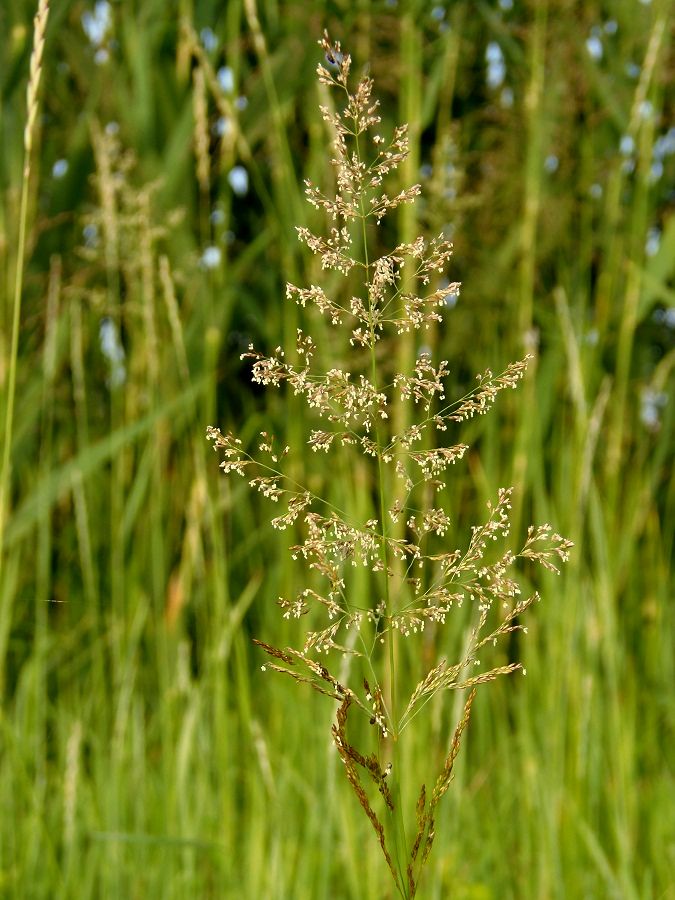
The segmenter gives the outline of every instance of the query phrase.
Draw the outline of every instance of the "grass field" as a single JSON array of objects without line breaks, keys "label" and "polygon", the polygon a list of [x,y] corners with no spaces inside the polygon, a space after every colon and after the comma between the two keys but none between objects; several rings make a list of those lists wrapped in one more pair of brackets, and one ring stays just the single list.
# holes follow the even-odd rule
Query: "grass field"
[{"label": "grass field", "polygon": [[[424,196],[385,225],[393,242],[443,231],[456,245],[447,278],[463,285],[442,326],[401,343],[402,360],[425,346],[449,361],[448,396],[461,396],[488,365],[497,372],[529,351],[535,358],[521,387],[462,430],[471,451],[450,472],[447,489],[454,547],[503,485],[514,485],[513,534],[521,537],[530,522],[549,522],[576,545],[562,576],[537,575],[542,601],[529,612],[529,635],[493,652],[490,666],[521,658],[528,672],[480,687],[449,791],[439,809],[436,842],[418,896],[425,900],[664,900],[675,897],[675,610],[673,602],[675,289],[675,18],[668,0],[481,2],[242,0],[51,1],[27,180],[23,175],[26,99],[36,6],[26,0],[5,0],[0,9],[0,443],[12,466],[3,470],[0,563],[0,896],[11,898],[218,898],[224,900],[384,900],[395,895],[376,840],[345,779],[330,733],[336,705],[267,671],[252,637],[280,646],[303,643],[301,622],[283,620],[275,600],[304,586],[302,569],[286,552],[293,535],[272,530],[263,498],[222,475],[204,432],[209,424],[233,430],[248,447],[263,428],[298,449],[311,420],[296,399],[253,386],[242,351],[291,343],[310,316],[284,299],[285,282],[335,284],[297,239],[295,225],[324,229],[323,215],[305,202],[303,178],[325,185],[332,177],[315,73],[323,27],[349,47],[358,73],[368,66],[382,104],[383,129],[408,121],[412,151],[400,173],[403,186],[420,180]],[[417,726],[402,760],[414,789],[441,766],[465,698],[447,694]],[[373,489],[363,465],[334,466],[305,447],[294,463],[340,508],[367,513]],[[428,652],[455,652],[465,637],[466,615],[428,639]],[[311,318],[319,353],[331,364],[342,348]],[[25,251],[19,238],[25,187]],[[21,322],[14,361],[13,320]]]}]

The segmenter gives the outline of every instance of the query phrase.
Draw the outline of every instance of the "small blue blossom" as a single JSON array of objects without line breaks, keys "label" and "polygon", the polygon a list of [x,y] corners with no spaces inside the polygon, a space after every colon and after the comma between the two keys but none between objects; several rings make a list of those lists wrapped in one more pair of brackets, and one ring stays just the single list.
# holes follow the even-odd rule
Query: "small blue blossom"
[{"label": "small blue blossom", "polygon": [[98,0],[95,4],[93,13],[87,10],[81,15],[81,23],[86,35],[93,46],[99,48],[104,42],[112,24],[112,13],[110,3],[106,0]]},{"label": "small blue blossom", "polygon": [[232,168],[228,174],[228,181],[234,193],[238,196],[243,196],[248,192],[249,184],[249,178],[247,170],[242,165],[237,165]]},{"label": "small blue blossom", "polygon": [[557,171],[559,167],[559,160],[557,156],[553,154],[549,154],[546,158],[544,162],[544,168],[547,173],[551,174]]},{"label": "small blue blossom", "polygon": [[664,168],[662,161],[660,159],[656,159],[651,163],[648,179],[650,183],[654,183],[658,181],[663,176]]},{"label": "small blue blossom", "polygon": [[98,226],[94,223],[89,223],[83,227],[83,235],[85,247],[89,249],[96,249],[99,245],[99,231]]},{"label": "small blue blossom", "polygon": [[488,44],[486,50],[485,57],[487,64],[487,83],[490,89],[496,90],[503,84],[506,72],[506,68],[503,53],[499,44],[493,41]]},{"label": "small blue blossom", "polygon": [[652,257],[656,255],[660,247],[661,235],[660,229],[656,227],[653,227],[648,230],[645,245],[645,252],[648,257]]},{"label": "small blue blossom", "polygon": [[125,358],[125,354],[124,349],[120,341],[116,325],[110,317],[105,317],[100,321],[99,333],[100,347],[103,354],[110,363],[121,363]]},{"label": "small blue blossom", "polygon": [[213,30],[209,27],[205,27],[200,32],[200,39],[204,48],[208,52],[212,52],[218,47],[218,40]]},{"label": "small blue blossom", "polygon": [[661,411],[667,405],[668,397],[666,393],[654,390],[650,388],[642,390],[641,401],[640,419],[647,429],[654,432],[658,431],[661,425]]},{"label": "small blue blossom", "polygon": [[654,322],[658,324],[664,324],[667,328],[675,330],[675,306],[663,309],[662,307],[655,310],[652,316]]},{"label": "small blue blossom", "polygon": [[633,137],[629,134],[625,134],[620,138],[619,148],[622,155],[628,157],[634,153],[635,149],[635,142]]},{"label": "small blue blossom", "polygon": [[510,87],[506,87],[501,91],[500,98],[500,105],[504,108],[512,108],[514,101],[514,95],[513,91]]},{"label": "small blue blossom", "polygon": [[64,159],[58,159],[54,164],[52,168],[52,175],[55,179],[59,179],[65,176],[68,170],[69,166],[68,161]]},{"label": "small blue blossom", "polygon": [[658,137],[653,146],[653,157],[656,159],[662,159],[669,155],[675,154],[675,127],[671,127],[665,134]]},{"label": "small blue blossom", "polygon": [[213,129],[214,133],[219,137],[224,137],[232,133],[232,122],[230,118],[226,116],[220,116],[214,124]]},{"label": "small blue blossom", "polygon": [[228,94],[234,92],[234,73],[230,66],[222,66],[217,73],[217,81],[223,92]]},{"label": "small blue blossom", "polygon": [[217,269],[221,262],[222,255],[221,250],[216,246],[212,245],[205,248],[200,259],[200,263],[201,267],[208,270]]},{"label": "small blue blossom", "polygon": [[586,48],[589,55],[593,60],[598,61],[603,57],[603,46],[600,37],[595,34],[591,34],[586,41]]},{"label": "small blue blossom", "polygon": [[654,107],[650,100],[643,100],[640,104],[638,110],[638,114],[640,118],[644,121],[650,121],[654,114]]},{"label": "small blue blossom", "polygon": [[101,352],[110,365],[110,372],[106,385],[112,390],[122,385],[126,379],[126,371],[124,363],[125,357],[125,352],[120,340],[116,323],[109,317],[105,317],[100,321],[99,332],[99,341]]}]

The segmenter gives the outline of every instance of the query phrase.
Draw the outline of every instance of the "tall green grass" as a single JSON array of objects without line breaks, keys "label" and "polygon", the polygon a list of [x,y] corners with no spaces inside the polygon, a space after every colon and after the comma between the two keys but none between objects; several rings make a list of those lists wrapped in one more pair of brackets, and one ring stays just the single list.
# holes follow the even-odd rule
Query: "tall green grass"
[{"label": "tall green grass", "polygon": [[[0,727],[0,895],[10,897],[378,898],[386,896],[386,872],[327,740],[331,712],[291,686],[264,677],[250,637],[283,639],[275,598],[295,585],[283,538],[270,532],[256,499],[224,482],[203,435],[206,424],[233,425],[246,440],[276,417],[279,431],[298,427],[298,410],[263,406],[238,358],[250,339],[272,348],[297,325],[282,293],[286,279],[311,282],[313,261],[303,256],[292,227],[312,217],[301,204],[302,178],[327,179],[326,137],[316,122],[315,41],[325,25],[352,47],[356,66],[369,64],[384,98],[384,118],[409,120],[427,203],[416,208],[424,226],[454,226],[456,278],[464,283],[459,301],[430,343],[451,361],[453,390],[467,385],[476,372],[537,348],[536,372],[497,414],[473,425],[473,452],[449,485],[459,522],[470,522],[499,485],[516,484],[519,522],[547,520],[576,541],[575,558],[561,580],[545,581],[522,651],[529,675],[480,692],[439,828],[423,898],[665,898],[675,892],[675,777],[670,749],[675,731],[675,634],[670,563],[673,543],[673,331],[675,236],[672,203],[675,155],[657,156],[673,119],[672,14],[668,3],[599,5],[456,3],[195,3],[123,2],[113,5],[111,29],[95,48],[82,29],[83,2],[54,3],[45,40],[43,109],[34,140],[12,443],[12,478],[0,579],[0,669],[3,673]],[[7,412],[28,65],[35,8],[25,0],[11,0],[0,10],[0,422]],[[362,470],[329,474],[313,469],[343,507],[368,501]],[[421,776],[438,766],[426,749],[450,738],[447,715],[437,709],[410,760]],[[98,336],[104,318],[111,319],[124,347],[125,381],[116,386]],[[502,86],[485,84],[487,43],[499,43],[507,72]],[[247,169],[248,193],[238,197],[227,178],[235,165]],[[200,89],[209,131],[194,127]],[[223,90],[217,72],[230,65],[235,90]],[[401,240],[417,226],[402,215],[397,225]],[[208,164],[207,182],[198,180],[198,152]],[[211,245],[221,252],[215,268],[205,267]]]}]

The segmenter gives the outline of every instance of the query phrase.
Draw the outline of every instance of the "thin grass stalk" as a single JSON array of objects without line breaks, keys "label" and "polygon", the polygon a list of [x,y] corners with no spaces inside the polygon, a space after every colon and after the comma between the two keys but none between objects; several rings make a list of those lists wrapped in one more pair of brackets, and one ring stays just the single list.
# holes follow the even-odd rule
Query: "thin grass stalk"
[{"label": "thin grass stalk", "polygon": [[[391,812],[395,863],[399,879],[396,885],[399,891],[406,900],[408,896],[404,865],[407,845],[400,792],[400,765],[399,736],[397,732],[392,731],[392,763],[394,776],[391,780],[391,787],[394,804]],[[383,443],[380,424],[375,427],[375,435],[377,450],[377,492],[381,533],[380,538],[381,557],[384,573],[384,600],[388,616],[394,614],[387,573],[389,562],[387,552],[387,487],[382,458]],[[395,629],[390,629],[388,637],[389,693],[390,716],[394,729],[398,719],[396,691],[396,639],[397,633]],[[370,294],[370,263],[366,212],[362,196],[360,200],[361,236],[363,247],[366,292]],[[371,302],[370,335],[371,344],[370,349],[371,379],[376,391],[380,390],[376,351],[376,343]],[[358,135],[355,138],[356,155],[360,163],[363,162]]]},{"label": "thin grass stalk", "polygon": [[24,160],[19,218],[19,224],[12,315],[12,324],[7,391],[5,412],[3,454],[0,475],[0,581],[3,569],[5,528],[7,517],[7,508],[10,502],[11,454],[14,414],[18,350],[25,261],[31,157],[39,104],[39,95],[46,30],[49,12],[49,0],[40,0],[34,20],[33,45],[30,62],[26,101],[27,117],[24,132]]},{"label": "thin grass stalk", "polygon": [[206,82],[204,71],[200,66],[195,66],[192,75],[192,92],[194,127],[193,143],[196,162],[196,175],[199,188],[199,228],[201,244],[204,245],[209,241],[211,228],[209,216],[210,212],[211,163],[210,156],[210,137],[209,133]]},{"label": "thin grass stalk", "polygon": [[[638,309],[641,292],[641,268],[638,260],[633,260],[638,264],[629,267],[626,275],[619,266],[614,276],[623,285],[625,279],[617,345],[616,379],[612,407],[612,426],[608,436],[607,463],[607,474],[609,479],[611,511],[616,512],[619,488],[621,482],[620,469],[626,423],[628,419],[626,412],[634,336],[638,321]],[[635,246],[630,247],[630,238],[636,236],[641,257],[646,223],[647,181],[653,143],[653,123],[643,123],[641,112],[653,83],[664,46],[664,40],[667,32],[665,15],[660,15],[654,21],[639,80],[634,96],[627,133],[634,139],[638,137],[641,130],[648,128],[650,133],[640,143],[640,163],[638,169],[638,180],[635,188],[637,196],[632,205],[632,224],[633,235],[629,234],[624,252],[629,257],[635,255]]]},{"label": "thin grass stalk", "polygon": [[[401,184],[406,186],[416,182],[420,166],[420,137],[422,130],[421,113],[423,106],[422,88],[423,82],[421,37],[415,10],[409,10],[401,17],[400,52],[402,65],[400,117],[409,126],[409,154],[403,161],[401,168]],[[400,783],[402,764],[399,735],[395,732],[392,736],[393,792],[396,821],[394,827],[396,862],[400,873],[401,893],[407,899],[409,895],[409,885],[406,870],[408,851]],[[413,242],[418,232],[417,206],[413,204],[403,204],[398,211],[398,239],[400,243]],[[389,638],[389,677],[391,681],[391,716],[394,723],[399,721],[396,693],[398,657],[396,642],[397,632],[393,628]],[[412,331],[400,337],[397,349],[397,371],[404,372],[414,368],[416,334]],[[395,429],[401,434],[410,424],[410,415],[408,406],[401,402],[394,405]],[[405,271],[400,288],[414,292],[416,288],[414,276]],[[380,482],[380,492],[386,490],[381,456],[378,452],[378,475]],[[384,497],[381,492],[381,515],[383,530],[386,522]],[[395,537],[403,537],[402,523],[393,529]],[[392,616],[394,611],[387,600],[387,608]],[[388,593],[388,579],[385,573],[385,584]],[[397,493],[401,494],[400,486],[396,485]],[[392,500],[403,498],[397,495]]]},{"label": "thin grass stalk", "polygon": [[[72,298],[69,312],[70,322],[70,349],[69,358],[74,405],[75,439],[78,457],[86,452],[89,445],[89,428],[83,342],[82,307],[80,298]],[[99,622],[101,614],[98,579],[94,562],[94,543],[83,475],[77,468],[72,475],[71,482],[75,514],[79,556],[85,599],[97,622]]]},{"label": "thin grass stalk", "polygon": [[520,255],[519,281],[518,336],[522,340],[532,327],[537,246],[537,231],[541,202],[542,176],[542,150],[544,143],[544,127],[545,121],[544,98],[546,73],[545,60],[548,17],[548,0],[536,4],[535,20],[530,35],[530,51],[529,55],[530,75],[524,100],[526,123],[528,138],[526,150]]},{"label": "thin grass stalk", "polygon": [[[545,123],[546,43],[548,20],[548,0],[536,4],[535,19],[529,37],[529,80],[524,100],[527,135],[526,158],[524,162],[523,201],[518,286],[517,338],[527,353],[536,350],[536,339],[533,329],[534,299],[538,241],[537,229],[540,217],[542,188],[544,132]],[[521,419],[517,439],[517,448],[513,458],[513,473],[510,480],[516,487],[513,509],[514,534],[519,534],[522,522],[524,490],[528,477],[528,461],[532,454],[531,442],[534,435],[528,410],[532,409],[535,401],[535,379],[532,372],[523,385],[524,397],[521,408],[525,413]],[[536,353],[532,368],[537,364]]]},{"label": "thin grass stalk", "polygon": [[[37,561],[35,603],[35,625],[32,656],[33,664],[33,701],[35,712],[35,740],[34,751],[35,769],[33,794],[41,816],[47,808],[48,761],[47,757],[48,685],[48,621],[51,584],[52,580],[51,559],[53,544],[51,507],[46,500],[41,506],[37,532]],[[43,381],[40,417],[40,470],[47,471],[51,470],[53,459],[54,406],[54,381],[56,369],[57,340],[59,305],[61,286],[61,258],[54,256],[51,261],[47,301],[45,338],[43,347],[42,368]],[[34,850],[35,864],[40,852],[39,843]]]}]

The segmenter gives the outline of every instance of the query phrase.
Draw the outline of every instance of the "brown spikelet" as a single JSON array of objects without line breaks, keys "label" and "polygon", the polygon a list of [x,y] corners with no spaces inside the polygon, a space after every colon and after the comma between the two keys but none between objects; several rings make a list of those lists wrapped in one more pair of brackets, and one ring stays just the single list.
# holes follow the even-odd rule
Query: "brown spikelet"
[{"label": "brown spikelet", "polygon": [[426,821],[425,809],[426,801],[426,787],[423,783],[420,792],[416,807],[416,817],[418,829],[416,836],[410,855],[410,861],[407,866],[407,874],[410,896],[412,899],[416,895],[417,885],[415,880],[414,869],[422,839],[425,833]]},{"label": "brown spikelet", "polygon": [[[319,693],[339,701],[344,700],[346,696],[350,696],[352,701],[356,702],[359,707],[365,710],[363,703],[347,688],[343,686],[337,678],[330,673],[326,667],[299,651],[289,648],[282,650],[257,639],[253,639],[253,643],[260,647],[270,656],[286,664],[285,666],[274,663],[270,663],[264,667],[289,676],[299,683],[307,684]],[[309,673],[303,673],[294,668],[289,670],[286,666],[299,666],[303,666]],[[321,682],[329,684],[333,690],[328,690]]]},{"label": "brown spikelet", "polygon": [[423,853],[422,863],[426,862],[432,846],[435,835],[434,828],[435,823],[434,816],[434,811],[440,800],[448,789],[451,781],[454,762],[458,754],[462,735],[469,721],[472,705],[476,695],[476,688],[473,688],[466,702],[462,717],[455,730],[450,750],[446,758],[443,769],[438,778],[430,800],[426,820],[427,835]]},{"label": "brown spikelet", "polygon": [[415,863],[423,834],[426,820],[425,814],[426,798],[426,787],[423,783],[421,789],[416,808],[416,813],[418,828],[416,838],[411,851],[411,863]]},{"label": "brown spikelet", "polygon": [[257,639],[253,639],[253,643],[265,650],[269,655],[282,661],[290,665],[294,665],[295,663],[294,657],[264,642]]},{"label": "brown spikelet", "polygon": [[[349,708],[353,698],[348,694],[338,709],[336,723],[332,727],[333,738],[339,754],[344,764],[347,777],[360,803],[371,823],[377,835],[384,856],[397,887],[399,882],[397,873],[386,845],[384,828],[377,815],[370,803],[360,780],[357,769],[357,764],[366,769],[376,781],[378,780],[374,773],[372,764],[373,759],[367,760],[352,746],[348,743],[346,735],[346,725]],[[393,810],[393,804],[387,789],[387,795],[385,799],[389,808]],[[384,785],[384,777],[381,772],[379,777]]]}]

